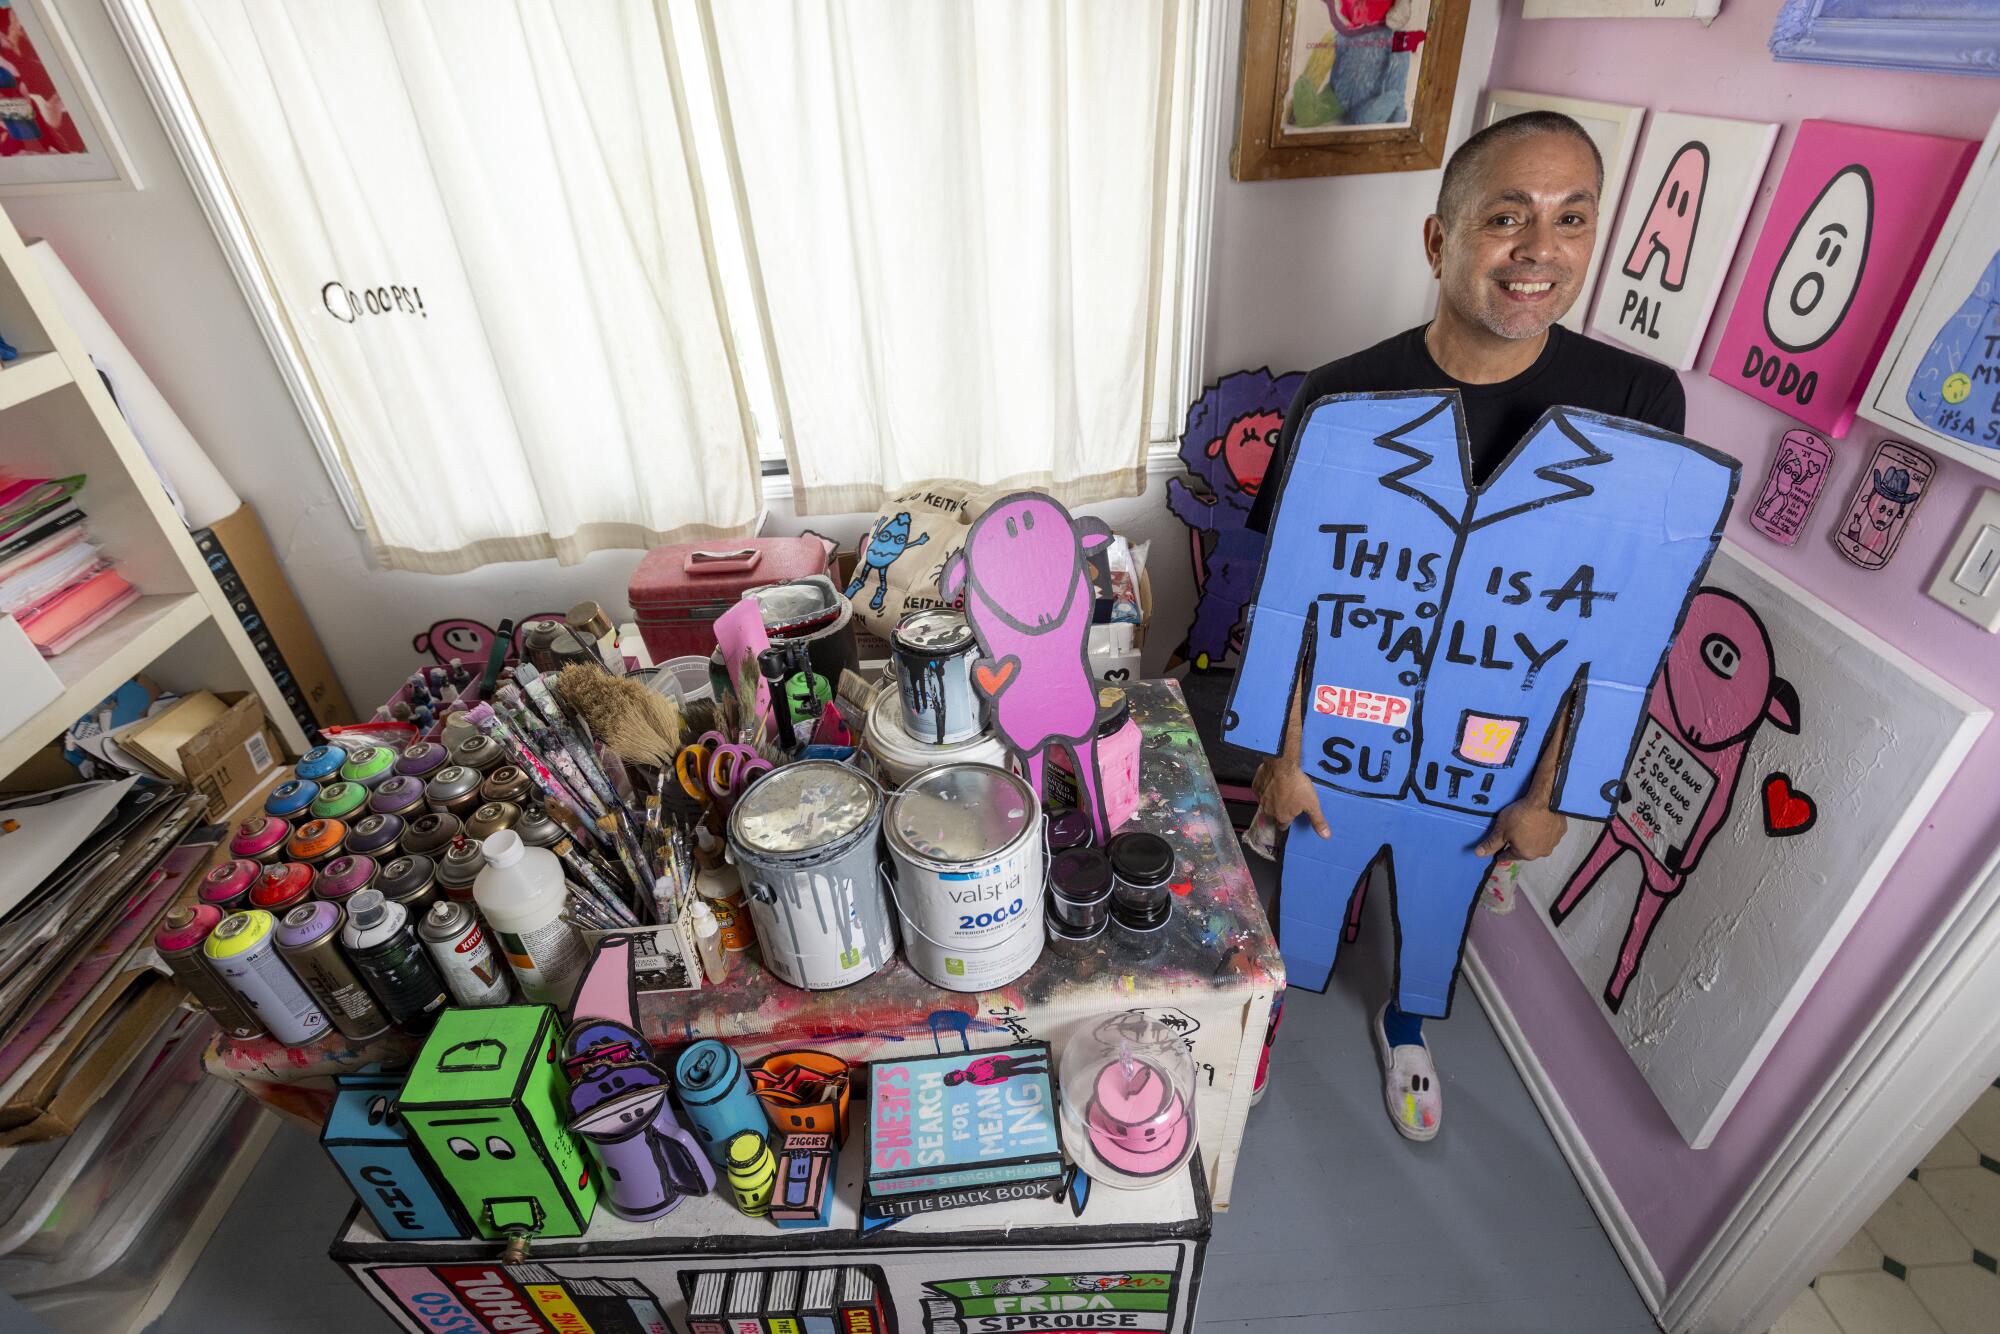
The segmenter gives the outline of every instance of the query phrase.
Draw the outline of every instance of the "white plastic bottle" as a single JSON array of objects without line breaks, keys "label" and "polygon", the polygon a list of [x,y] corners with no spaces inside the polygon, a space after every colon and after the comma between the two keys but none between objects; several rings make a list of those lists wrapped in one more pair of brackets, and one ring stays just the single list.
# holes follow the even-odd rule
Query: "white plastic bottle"
[{"label": "white plastic bottle", "polygon": [[723,936],[715,914],[707,901],[697,899],[688,910],[690,914],[706,980],[712,985],[720,984],[728,974],[728,957],[723,945]]},{"label": "white plastic bottle", "polygon": [[473,884],[474,902],[493,933],[527,1000],[567,1009],[588,959],[588,950],[576,929],[561,916],[567,902],[567,891],[559,858],[545,849],[527,846],[512,829],[495,832],[481,842],[486,861]]}]

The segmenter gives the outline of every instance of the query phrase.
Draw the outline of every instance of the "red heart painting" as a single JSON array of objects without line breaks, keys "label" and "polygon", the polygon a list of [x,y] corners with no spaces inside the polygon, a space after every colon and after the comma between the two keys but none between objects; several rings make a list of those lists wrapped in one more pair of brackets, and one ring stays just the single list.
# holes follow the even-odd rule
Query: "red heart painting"
[{"label": "red heart painting", "polygon": [[1021,664],[1017,656],[1009,655],[996,663],[980,662],[975,665],[974,673],[979,689],[990,698],[996,697],[1013,677]]},{"label": "red heart painting", "polygon": [[1797,836],[1812,828],[1817,818],[1817,805],[1809,794],[1793,789],[1788,774],[1777,772],[1766,777],[1763,786],[1763,821],[1766,834],[1773,838]]}]

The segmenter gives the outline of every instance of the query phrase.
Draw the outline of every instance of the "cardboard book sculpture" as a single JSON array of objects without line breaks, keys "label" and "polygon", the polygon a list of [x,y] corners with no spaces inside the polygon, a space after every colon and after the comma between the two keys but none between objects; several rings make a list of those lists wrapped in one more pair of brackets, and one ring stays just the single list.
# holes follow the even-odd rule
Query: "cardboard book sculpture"
[{"label": "cardboard book sculpture", "polygon": [[652,1049],[636,1028],[637,1006],[629,936],[600,939],[573,1004],[563,1058],[569,1080],[569,1129],[586,1141],[602,1169],[602,1187],[608,1207],[622,1217],[640,1222],[664,1216],[689,1195],[707,1195],[716,1185],[713,1167],[692,1136],[677,1120],[668,1096],[669,1079],[650,1059]]},{"label": "cardboard book sculpture", "polygon": [[1302,763],[1333,833],[1324,841],[1301,819],[1283,843],[1280,943],[1292,983],[1323,990],[1335,960],[1345,908],[1380,859],[1385,861],[1397,928],[1397,1002],[1414,1015],[1446,1016],[1472,908],[1489,867],[1473,851],[1496,813],[1526,792],[1545,742],[1569,702],[1569,725],[1551,803],[1561,813],[1603,820],[1616,801],[1649,685],[1715,548],[1739,478],[1736,461],[1683,438],[1620,418],[1552,408],[1480,486],[1474,487],[1461,406],[1450,391],[1328,397],[1310,407],[1290,463],[1224,732],[1227,741],[1269,754],[1279,752],[1295,687],[1303,699]]},{"label": "cardboard book sculpture", "polygon": [[1090,814],[1100,846],[1108,837],[1096,752],[1098,689],[1086,655],[1094,601],[1084,554],[1108,544],[1112,533],[1100,519],[1074,519],[1061,504],[1045,494],[1021,491],[1003,498],[973,521],[961,553],[946,564],[939,590],[948,601],[963,595],[965,614],[985,655],[973,667],[974,686],[987,698],[995,729],[1022,762],[1037,799],[1042,798],[1045,761],[1054,745],[1070,750],[1080,782],[1080,807]]}]

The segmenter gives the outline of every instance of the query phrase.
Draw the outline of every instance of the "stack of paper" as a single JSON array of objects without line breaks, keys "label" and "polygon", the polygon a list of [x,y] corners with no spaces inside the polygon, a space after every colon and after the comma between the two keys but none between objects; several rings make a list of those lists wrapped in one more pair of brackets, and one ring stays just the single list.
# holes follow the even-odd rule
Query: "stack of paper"
[{"label": "stack of paper", "polygon": [[0,483],[0,614],[12,614],[41,653],[51,657],[67,649],[141,596],[88,539],[84,514],[75,500],[86,479],[79,475],[60,479],[39,478]]},{"label": "stack of paper", "polygon": [[65,1135],[172,1012],[179,988],[150,968],[146,953],[154,927],[209,854],[222,830],[208,829],[199,842],[190,838],[207,804],[201,796],[148,779],[86,784],[0,802],[0,869],[0,1072],[0,1145]]}]

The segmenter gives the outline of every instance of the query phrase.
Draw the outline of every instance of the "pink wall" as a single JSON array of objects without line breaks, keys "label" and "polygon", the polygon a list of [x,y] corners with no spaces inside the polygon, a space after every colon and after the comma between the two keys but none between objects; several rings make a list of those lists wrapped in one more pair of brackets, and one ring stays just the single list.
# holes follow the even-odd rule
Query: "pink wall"
[{"label": "pink wall", "polygon": [[[2000,790],[2000,726],[1979,742],[1776,1047],[1711,1148],[1688,1150],[1541,922],[1533,913],[1478,917],[1478,948],[1671,1288],[1687,1271],[1854,1041],[1921,945],[1995,847],[1995,792]],[[1508,0],[1488,86],[1782,123],[1779,144],[1696,370],[1685,375],[1689,435],[1735,454],[1743,461],[1743,490],[1754,497],[1788,418],[1708,377],[1708,366],[1800,119],[1818,117],[1981,140],[2000,107],[2000,79],[1878,72],[1772,62],[1765,46],[1780,0],[1728,0],[1710,29],[1689,21],[1525,20]],[[1779,548],[1746,525],[1740,505],[1728,528],[1732,539],[1983,702],[2000,707],[2000,641],[1921,594],[1982,488],[2000,483],[1942,458],[1939,479],[1889,568],[1868,575],[1838,557],[1827,534],[1875,441],[1891,433],[1863,420],[1837,445],[1834,466],[1809,529],[1794,548]]]}]

